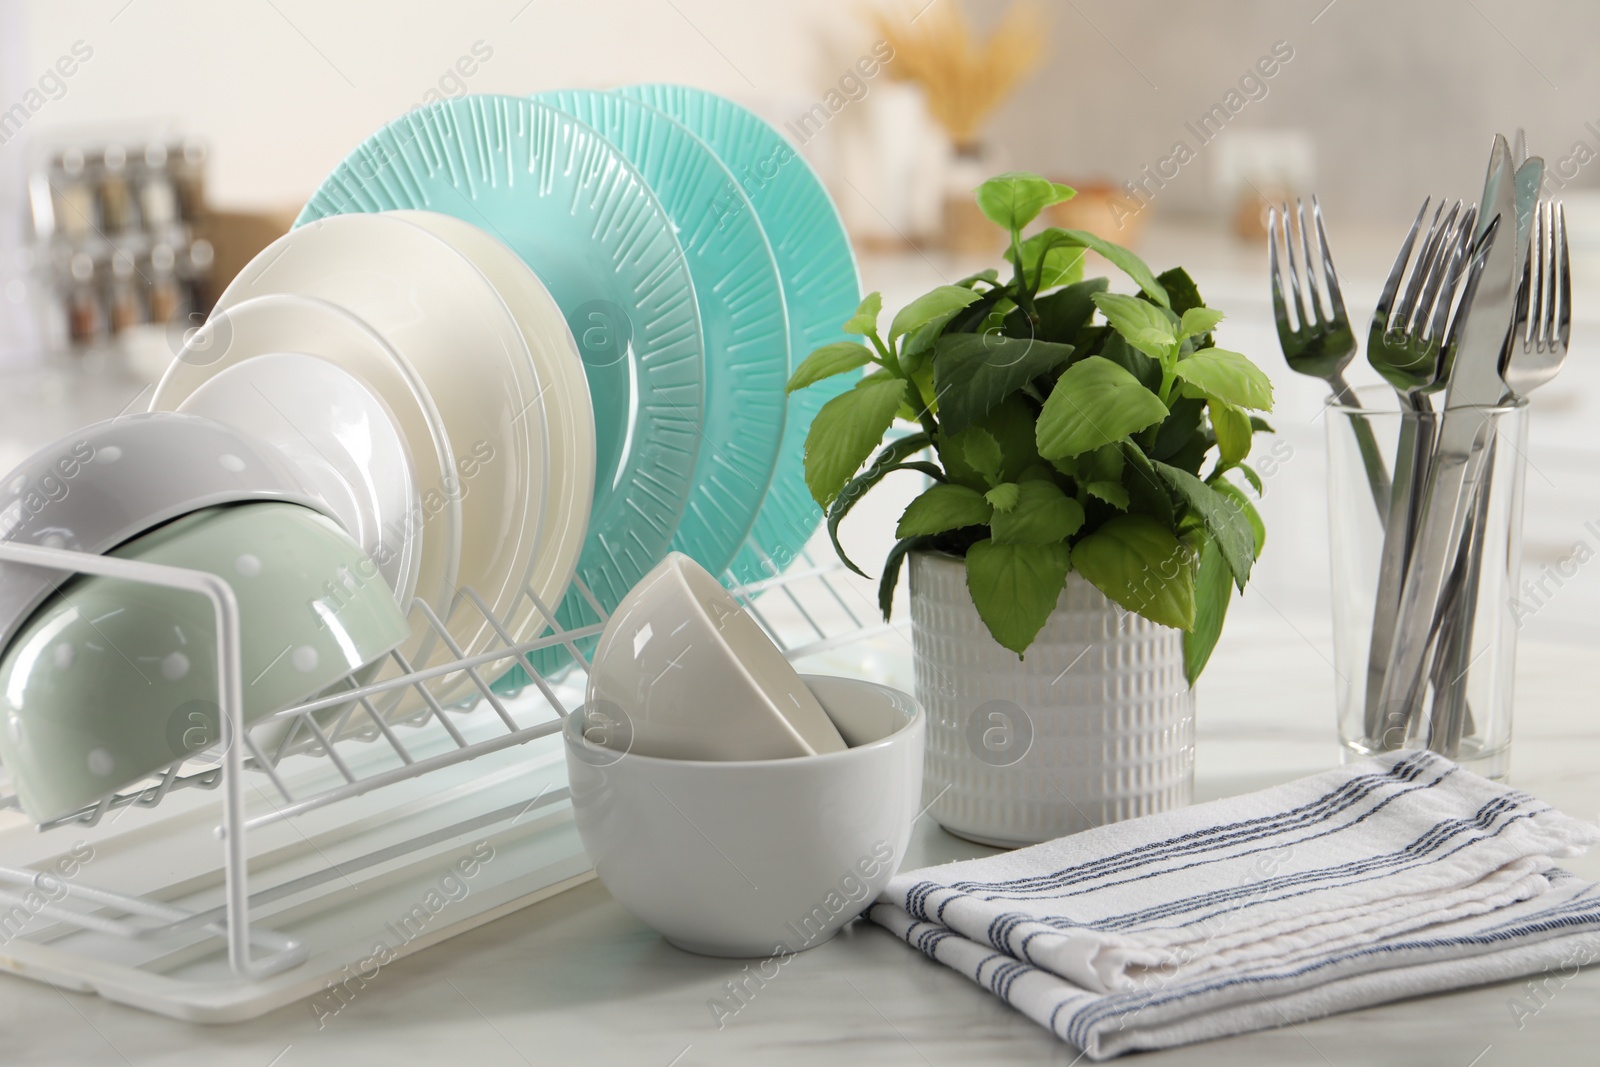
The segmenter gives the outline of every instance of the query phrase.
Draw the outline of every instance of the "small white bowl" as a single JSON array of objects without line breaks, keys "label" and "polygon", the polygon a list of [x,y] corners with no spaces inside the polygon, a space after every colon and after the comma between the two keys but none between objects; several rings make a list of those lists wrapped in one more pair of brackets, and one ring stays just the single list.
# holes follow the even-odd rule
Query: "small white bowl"
[{"label": "small white bowl", "polygon": [[728,591],[689,556],[671,552],[628,593],[607,624],[593,657],[587,692],[587,704],[630,726],[629,749],[638,754],[666,758],[706,760],[760,760],[842,752],[846,744],[816,699],[774,643]]},{"label": "small white bowl", "polygon": [[679,948],[704,955],[745,958],[785,955],[822,944],[871,904],[902,862],[920,802],[925,724],[922,709],[910,696],[885,686],[847,678],[805,676],[805,681],[852,747],[839,753],[779,760],[711,761],[660,759],[611,748],[603,735],[613,724],[580,708],[566,719],[564,737],[576,824],[600,880],[617,900]]}]

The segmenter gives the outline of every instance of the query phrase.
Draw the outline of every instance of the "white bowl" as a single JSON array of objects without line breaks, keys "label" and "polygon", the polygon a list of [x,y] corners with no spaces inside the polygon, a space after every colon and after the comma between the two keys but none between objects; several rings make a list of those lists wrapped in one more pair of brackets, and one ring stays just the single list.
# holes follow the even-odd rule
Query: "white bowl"
[{"label": "white bowl", "polygon": [[681,949],[705,955],[748,958],[792,953],[821,944],[868,907],[901,865],[920,803],[925,717],[911,696],[877,684],[846,678],[808,676],[804,679],[852,748],[832,754],[780,760],[704,761],[654,758],[598,744],[609,724],[593,719],[587,706],[570,714],[563,729],[576,824],[599,878],[619,902]]},{"label": "white bowl", "polygon": [[707,760],[753,760],[786,758],[844,751],[845,742],[805,683],[762,629],[709,573],[685,554],[672,552],[629,592],[607,624],[592,659],[586,703],[628,726],[627,744],[632,752],[656,757]]}]

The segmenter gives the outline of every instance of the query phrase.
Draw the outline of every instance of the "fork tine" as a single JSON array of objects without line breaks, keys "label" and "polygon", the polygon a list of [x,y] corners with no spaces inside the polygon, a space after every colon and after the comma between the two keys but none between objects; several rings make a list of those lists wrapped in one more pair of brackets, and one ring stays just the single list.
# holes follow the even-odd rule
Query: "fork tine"
[{"label": "fork tine", "polygon": [[1348,317],[1338,279],[1331,256],[1319,201],[1313,194],[1312,201],[1312,210],[1321,262],[1328,293],[1332,322],[1337,326],[1348,325]]},{"label": "fork tine", "polygon": [[1420,253],[1412,264],[1409,278],[1394,317],[1401,328],[1411,330],[1428,269],[1436,259],[1443,235],[1441,225],[1445,204],[1442,200],[1436,210],[1424,239]]},{"label": "fork tine", "polygon": [[1281,342],[1286,343],[1293,333],[1293,328],[1289,322],[1283,282],[1283,274],[1279,256],[1279,242],[1278,233],[1280,221],[1277,207],[1269,205],[1268,232],[1269,260],[1269,271],[1273,302],[1274,318]]},{"label": "fork tine", "polygon": [[1325,327],[1328,320],[1323,315],[1320,288],[1317,283],[1315,261],[1317,257],[1313,255],[1311,237],[1307,224],[1307,218],[1303,199],[1296,198],[1296,211],[1303,253],[1307,284],[1306,299],[1309,304],[1318,327]]},{"label": "fork tine", "polygon": [[1564,211],[1564,205],[1558,202],[1555,206],[1557,255],[1556,260],[1557,286],[1559,312],[1556,319],[1556,339],[1563,351],[1568,348],[1571,334],[1571,273],[1567,227]]},{"label": "fork tine", "polygon": [[1538,349],[1543,350],[1550,346],[1553,336],[1555,280],[1553,265],[1553,235],[1550,223],[1550,204],[1541,204],[1536,216],[1534,231],[1538,243],[1537,302],[1535,306],[1533,325]]},{"label": "fork tine", "polygon": [[1291,219],[1287,202],[1283,203],[1282,214],[1284,222],[1285,257],[1299,329],[1303,329],[1309,324],[1302,299],[1301,285],[1296,265],[1294,245],[1290,223]]},{"label": "fork tine", "polygon": [[1425,199],[1401,247],[1381,293],[1374,312],[1374,328],[1381,331],[1387,329],[1396,295],[1404,276],[1416,238],[1432,198]]},{"label": "fork tine", "polygon": [[1418,274],[1425,273],[1418,301],[1410,323],[1410,331],[1424,341],[1437,338],[1428,330],[1447,273],[1452,251],[1457,238],[1456,221],[1463,203],[1459,199],[1446,216],[1437,238],[1416,265]]},{"label": "fork tine", "polygon": [[[1442,339],[1449,336],[1448,326],[1458,305],[1455,299],[1466,266],[1477,215],[1476,206],[1468,206],[1461,220],[1450,250],[1449,263],[1441,294],[1435,308],[1433,320],[1429,328],[1428,337]],[[1447,377],[1449,368],[1447,364],[1441,368],[1440,379]],[[1442,354],[1445,358],[1449,358],[1449,350],[1445,349]]]}]

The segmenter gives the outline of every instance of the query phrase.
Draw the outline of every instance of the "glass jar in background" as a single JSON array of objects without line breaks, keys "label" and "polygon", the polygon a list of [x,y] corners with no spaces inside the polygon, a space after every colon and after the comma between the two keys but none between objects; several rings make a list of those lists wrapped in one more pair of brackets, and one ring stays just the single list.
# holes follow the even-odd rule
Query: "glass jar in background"
[{"label": "glass jar in background", "polygon": [[61,155],[59,174],[51,184],[57,225],[61,233],[73,241],[83,240],[98,229],[94,190],[89,181],[84,155],[79,149],[69,149]]},{"label": "glass jar in background", "polygon": [[168,152],[164,143],[152,142],[145,147],[144,158],[145,169],[139,188],[139,204],[146,231],[161,232],[175,225],[178,220],[178,197],[168,170]]},{"label": "glass jar in background", "polygon": [[203,213],[205,192],[204,185],[204,176],[207,152],[204,142],[191,138],[184,140],[179,154],[173,161],[170,169],[177,196],[179,214],[184,221],[194,223]]},{"label": "glass jar in background", "polygon": [[151,248],[149,263],[150,268],[148,300],[149,308],[149,319],[152,323],[163,324],[175,322],[186,304],[175,273],[176,255],[171,245],[160,243]]},{"label": "glass jar in background", "polygon": [[144,317],[137,290],[134,260],[125,252],[116,250],[111,257],[111,280],[107,302],[110,331],[114,337],[141,323]]},{"label": "glass jar in background", "polygon": [[1357,390],[1360,407],[1329,402],[1327,422],[1329,452],[1328,491],[1338,733],[1345,762],[1400,748],[1429,748],[1488,778],[1504,778],[1509,769],[1523,506],[1528,423],[1526,401],[1472,410],[1485,422],[1488,453],[1481,489],[1467,510],[1469,525],[1457,550],[1459,565],[1448,581],[1441,628],[1430,657],[1420,706],[1404,721],[1394,721],[1376,705],[1375,687],[1381,687],[1383,663],[1369,663],[1385,536],[1369,481],[1376,462],[1399,483],[1407,476],[1395,466],[1401,438],[1429,441],[1440,416],[1401,410],[1395,392],[1385,386]]},{"label": "glass jar in background", "polygon": [[95,284],[95,264],[89,253],[79,252],[72,255],[69,267],[72,285],[68,303],[68,328],[69,340],[73,345],[81,347],[92,345],[102,334],[103,315]]},{"label": "glass jar in background", "polygon": [[189,307],[201,315],[207,314],[213,305],[213,281],[214,249],[210,242],[203,238],[197,238],[191,242],[188,251],[188,264],[185,274],[188,285]]},{"label": "glass jar in background", "polygon": [[110,145],[105,150],[98,183],[100,213],[105,234],[119,234],[133,228],[132,198],[128,180],[126,150],[120,145]]}]

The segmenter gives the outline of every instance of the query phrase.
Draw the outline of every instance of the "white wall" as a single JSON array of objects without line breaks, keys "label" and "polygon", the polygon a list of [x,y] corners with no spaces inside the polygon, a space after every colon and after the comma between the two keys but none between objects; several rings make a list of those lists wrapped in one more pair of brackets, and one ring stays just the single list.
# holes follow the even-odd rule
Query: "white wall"
[{"label": "white wall", "polygon": [[42,73],[81,39],[94,54],[67,82],[65,96],[48,102],[30,121],[30,132],[171,120],[181,129],[203,135],[212,144],[211,199],[220,204],[295,204],[304,198],[339,160],[363,138],[454,76],[451,68],[479,42],[493,54],[464,82],[471,92],[523,93],[559,87],[603,87],[653,79],[686,82],[728,94],[780,118],[809,104],[868,38],[856,0],[807,0],[803,3],[742,0],[399,0],[89,0],[67,4],[50,0],[0,0],[25,4],[31,17],[31,69]]}]

